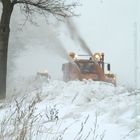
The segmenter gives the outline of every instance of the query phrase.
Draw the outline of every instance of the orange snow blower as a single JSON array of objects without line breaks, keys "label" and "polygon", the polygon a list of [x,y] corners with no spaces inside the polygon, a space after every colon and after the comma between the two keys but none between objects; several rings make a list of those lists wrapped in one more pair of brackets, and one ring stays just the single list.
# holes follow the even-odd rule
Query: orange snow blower
[{"label": "orange snow blower", "polygon": [[[90,56],[91,55],[76,55],[75,53],[71,52],[69,55],[71,61],[62,65],[63,76],[63,80],[67,82],[68,81],[72,80],[76,80],[91,79],[95,81],[102,81],[111,83],[115,85],[116,85],[116,76],[110,72],[111,68],[111,65],[109,63],[105,63],[104,60],[104,53],[96,53]],[[106,68],[107,70],[104,69]],[[83,58],[80,58],[81,57]]]}]

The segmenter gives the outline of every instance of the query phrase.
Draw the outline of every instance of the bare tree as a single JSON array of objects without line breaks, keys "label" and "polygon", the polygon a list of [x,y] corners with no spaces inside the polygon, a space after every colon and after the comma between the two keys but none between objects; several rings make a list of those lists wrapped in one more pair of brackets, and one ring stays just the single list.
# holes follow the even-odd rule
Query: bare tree
[{"label": "bare tree", "polygon": [[12,13],[14,9],[15,5],[20,6],[21,12],[25,14],[26,18],[27,21],[28,19],[31,23],[32,21],[32,19],[35,14],[39,14],[44,16],[47,17],[49,13],[57,18],[62,17],[67,17],[74,16],[74,14],[73,10],[77,5],[77,3],[71,1],[69,5],[66,0],[0,0],[0,3],[2,3],[2,11],[0,23],[0,99],[5,98],[6,96],[6,83],[7,65],[7,57],[8,45],[10,29],[9,24],[10,26],[10,21]]}]

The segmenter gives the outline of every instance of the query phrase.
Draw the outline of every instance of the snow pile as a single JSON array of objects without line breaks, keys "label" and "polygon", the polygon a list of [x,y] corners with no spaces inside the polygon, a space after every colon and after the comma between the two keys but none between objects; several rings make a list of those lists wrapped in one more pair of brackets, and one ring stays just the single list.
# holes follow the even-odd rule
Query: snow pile
[{"label": "snow pile", "polygon": [[140,97],[140,90],[133,91],[129,91],[125,88],[121,86],[115,87],[111,84],[103,82],[97,82],[88,80],[82,81],[71,81],[66,83],[62,81],[56,81],[42,82],[36,89],[37,83],[41,81],[36,80],[28,90],[28,94],[21,96],[14,97],[10,102],[2,103],[0,105],[0,111],[1,119],[0,117],[1,128],[0,139],[4,140],[9,139],[13,140],[16,139],[30,139],[34,140],[38,139],[43,140],[45,139],[50,140],[110,140],[140,140],[140,110],[139,112],[140,105],[139,101]]}]

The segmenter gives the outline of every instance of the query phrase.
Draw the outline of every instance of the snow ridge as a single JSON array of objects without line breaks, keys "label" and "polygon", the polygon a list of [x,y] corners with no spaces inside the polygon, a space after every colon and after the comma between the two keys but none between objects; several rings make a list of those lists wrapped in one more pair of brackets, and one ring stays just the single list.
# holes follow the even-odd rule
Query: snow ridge
[{"label": "snow ridge", "polygon": [[42,81],[36,79],[34,82],[25,94],[19,95],[8,101],[5,103],[1,102],[0,107],[0,116],[1,130],[0,139],[4,140],[9,139],[13,140],[23,138],[23,139],[42,140],[46,139],[49,140],[102,140],[136,140],[140,139],[140,129],[139,125],[140,121],[140,111],[139,113],[140,104],[138,101],[140,98],[140,91],[138,90],[128,91],[125,87],[119,86],[115,87],[115,86],[109,83],[101,82],[96,82],[91,80],[77,81],[71,81],[66,83],[62,81],[53,80],[47,81],[46,80]]}]

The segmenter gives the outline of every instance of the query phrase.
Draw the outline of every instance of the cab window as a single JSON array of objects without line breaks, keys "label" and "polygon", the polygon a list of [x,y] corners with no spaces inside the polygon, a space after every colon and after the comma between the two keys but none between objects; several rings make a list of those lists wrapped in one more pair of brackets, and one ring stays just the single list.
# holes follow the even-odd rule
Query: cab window
[{"label": "cab window", "polygon": [[94,64],[95,63],[78,63],[78,67],[79,67],[82,73],[95,73],[96,71]]}]

